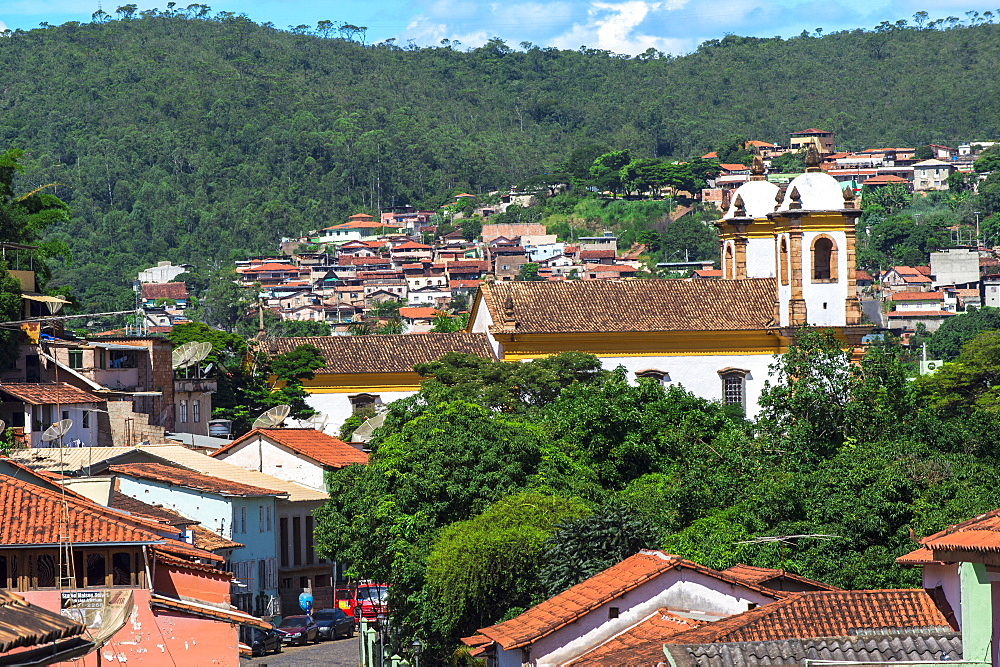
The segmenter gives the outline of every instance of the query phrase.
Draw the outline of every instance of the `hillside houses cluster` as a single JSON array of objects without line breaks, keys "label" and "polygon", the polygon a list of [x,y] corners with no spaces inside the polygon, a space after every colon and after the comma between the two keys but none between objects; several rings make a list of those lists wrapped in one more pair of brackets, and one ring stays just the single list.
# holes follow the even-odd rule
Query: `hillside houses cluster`
[{"label": "hillside houses cluster", "polygon": [[[384,219],[398,219],[399,224],[390,224],[359,213],[346,222],[282,245],[288,254],[278,257],[260,257],[237,262],[238,284],[248,288],[258,287],[264,305],[283,320],[326,322],[334,333],[347,333],[351,323],[377,315],[381,302],[400,302],[399,315],[407,333],[427,332],[432,327],[435,317],[472,296],[483,279],[490,275],[503,282],[517,279],[526,263],[537,264],[537,280],[615,280],[636,276],[641,266],[637,249],[619,253],[617,238],[609,233],[598,237],[585,237],[572,244],[560,241],[540,224],[485,224],[480,238],[469,242],[459,233],[448,234],[431,245],[416,241],[424,230],[422,214],[385,214]],[[317,252],[303,252],[304,248],[321,250]]]},{"label": "hillside houses cluster", "polygon": [[[947,178],[954,172],[971,173],[973,162],[984,149],[993,146],[995,142],[979,141],[963,143],[956,147],[931,144],[932,157],[928,159],[916,159],[917,148],[884,147],[853,151],[836,151],[834,133],[816,128],[809,129],[791,133],[788,145],[784,146],[756,140],[747,142],[747,148],[761,157],[768,172],[768,179],[777,183],[787,183],[795,174],[783,174],[772,165],[772,159],[789,152],[797,152],[814,147],[823,159],[818,168],[840,182],[858,190],[863,186],[875,187],[902,183],[912,192],[922,192],[948,190]],[[751,179],[751,168],[742,164],[721,164],[721,173],[702,193],[703,200],[722,206],[725,195]],[[707,159],[717,158],[715,151],[702,156]]]}]

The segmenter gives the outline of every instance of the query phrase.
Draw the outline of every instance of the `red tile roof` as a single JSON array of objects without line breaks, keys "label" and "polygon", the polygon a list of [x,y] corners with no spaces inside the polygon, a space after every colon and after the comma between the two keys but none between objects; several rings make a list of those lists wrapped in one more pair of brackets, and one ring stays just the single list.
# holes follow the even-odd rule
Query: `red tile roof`
[{"label": "red tile roof", "polygon": [[936,552],[942,551],[951,552],[1000,552],[1000,508],[949,527],[921,540],[922,544]]},{"label": "red tile roof", "polygon": [[483,358],[494,359],[495,357],[485,334],[457,333],[431,333],[418,336],[400,335],[333,336],[315,337],[281,338],[275,339],[272,354],[287,353],[302,343],[314,345],[323,353],[326,362],[323,368],[315,370],[316,374],[365,373],[412,373],[414,365],[438,360],[449,352],[472,354]]},{"label": "red tile roof", "polygon": [[158,549],[214,561],[223,560],[217,556],[157,533],[164,525],[142,519],[135,519],[73,494],[56,492],[33,484],[28,481],[0,475],[0,507],[4,508],[5,520],[0,523],[0,545],[25,546],[53,545],[60,543],[61,525],[52,518],[60,516],[65,509],[69,518],[69,535],[75,545],[124,543],[155,544]]},{"label": "red tile roof", "polygon": [[110,465],[109,470],[116,474],[166,483],[224,496],[278,496],[287,495],[286,492],[267,489],[213,477],[192,471],[158,463],[135,463],[137,464]]},{"label": "red tile roof", "polygon": [[897,292],[892,294],[890,298],[893,301],[921,301],[925,300],[930,301],[939,301],[943,300],[944,296],[943,292],[939,291],[933,292]]},{"label": "red tile roof", "polygon": [[693,271],[692,275],[699,278],[722,278],[723,273],[721,269],[712,269],[708,270],[701,269]]},{"label": "red tile roof", "polygon": [[791,133],[792,134],[831,134],[829,132],[815,128],[810,128],[805,130]]},{"label": "red tile roof", "polygon": [[231,443],[212,453],[211,456],[216,457],[257,435],[265,437],[323,465],[335,468],[342,468],[355,463],[364,464],[368,463],[368,455],[339,439],[317,430],[284,428],[285,429],[256,429],[238,438]]},{"label": "red tile roof", "polygon": [[744,171],[748,169],[745,165],[733,163],[723,163],[718,166],[725,171]]},{"label": "red tile roof", "polygon": [[868,179],[863,183],[866,185],[875,185],[897,183],[908,183],[907,179],[892,175],[879,175]]},{"label": "red tile roof", "polygon": [[587,260],[602,259],[609,258],[613,259],[617,256],[615,250],[611,249],[602,249],[600,250],[588,250],[580,252],[580,260]]},{"label": "red tile roof", "polygon": [[855,271],[856,280],[873,281],[873,277],[867,272],[859,269]]},{"label": "red tile roof", "polygon": [[[88,630],[85,625],[69,618],[62,616],[56,611],[52,611],[29,603],[21,597],[11,592],[0,590],[0,653],[9,656],[7,652],[14,648],[34,646],[81,635]],[[28,659],[20,664],[40,664]]]},{"label": "red tile roof", "polygon": [[438,309],[431,307],[401,307],[399,311],[400,316],[404,318],[415,318],[420,319],[433,318],[440,312]]},{"label": "red tile roof", "polygon": [[430,246],[418,243],[411,241],[409,241],[404,243],[396,245],[391,248],[392,251],[405,250],[430,250],[433,248]]},{"label": "red tile roof", "polygon": [[239,269],[238,272],[243,273],[274,272],[298,272],[301,270],[291,264],[266,263],[268,264],[253,265]]},{"label": "red tile roof", "polygon": [[501,281],[481,285],[475,307],[488,307],[498,332],[505,325],[507,306],[513,305],[513,318],[518,333],[545,333],[586,332],[618,333],[660,331],[755,330],[768,328],[773,318],[773,306],[776,283],[774,278],[753,278],[738,280],[700,280],[688,281],[645,279],[614,281],[576,281],[554,282]]},{"label": "red tile roof", "polygon": [[66,383],[12,383],[6,382],[0,385],[0,390],[24,402],[33,405],[60,404],[105,403],[105,399]]},{"label": "red tile roof", "polygon": [[449,288],[453,289],[458,288],[477,288],[479,284],[479,280],[472,279],[470,280],[449,280]]},{"label": "red tile roof", "polygon": [[958,313],[950,311],[936,310],[906,310],[902,311],[893,311],[886,314],[889,318],[930,317],[948,317],[957,315]]},{"label": "red tile roof", "polygon": [[199,522],[185,517],[175,511],[159,505],[148,504],[113,489],[108,507],[127,512],[132,515],[162,522],[168,525],[188,528],[192,531],[195,547],[209,551],[220,549],[232,549],[244,547],[241,543],[235,542],[199,525]]},{"label": "red tile roof", "polygon": [[786,598],[731,617],[671,636],[664,642],[672,644],[689,644],[779,640],[784,639],[847,636],[864,630],[939,629],[950,627],[945,614],[937,607],[929,594],[923,589],[898,590],[826,591],[815,591],[795,593]]},{"label": "red tile roof", "polygon": [[900,565],[923,565],[937,562],[934,557],[931,548],[923,546],[915,550],[897,558],[895,562]]},{"label": "red tile roof", "polygon": [[566,667],[602,667],[614,665],[630,665],[653,664],[663,661],[663,643],[666,638],[680,632],[699,627],[706,622],[682,617],[663,609],[660,609],[639,623],[568,663]]},{"label": "red tile roof", "polygon": [[821,590],[842,590],[837,587],[803,577],[785,570],[757,567],[741,563],[721,571],[747,583],[764,586],[768,586],[767,582],[782,578],[815,587]]},{"label": "red tile roof", "polygon": [[526,646],[579,619],[594,610],[670,570],[684,568],[721,580],[748,588],[775,599],[782,598],[785,594],[742,582],[724,574],[660,551],[643,550],[557,595],[533,607],[511,620],[479,630],[479,634],[486,636],[506,650]]},{"label": "red tile roof", "polygon": [[146,283],[142,284],[142,297],[145,299],[188,299],[188,294],[186,284],[182,282],[169,282],[167,283]]}]

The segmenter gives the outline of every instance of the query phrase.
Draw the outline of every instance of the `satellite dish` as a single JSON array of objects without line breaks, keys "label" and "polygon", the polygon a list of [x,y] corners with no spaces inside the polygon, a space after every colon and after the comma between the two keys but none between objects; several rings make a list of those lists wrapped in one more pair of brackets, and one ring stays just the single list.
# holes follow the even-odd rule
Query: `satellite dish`
[{"label": "satellite dish", "polygon": [[2,434],[6,428],[6,424],[4,420],[0,420],[0,434]]},{"label": "satellite dish", "polygon": [[65,295],[56,295],[55,299],[56,298],[62,301],[47,301],[46,305],[51,315],[55,315],[56,313],[60,312],[64,305]]},{"label": "satellite dish", "polygon": [[194,345],[196,345],[195,341],[190,341],[173,350],[172,355],[172,367],[176,369],[185,367],[189,365],[192,356]]},{"label": "satellite dish", "polygon": [[252,429],[264,429],[281,428],[291,409],[289,405],[278,405],[266,411],[257,418],[252,425]]},{"label": "satellite dish", "polygon": [[349,439],[353,442],[359,442],[366,443],[370,441],[376,429],[382,426],[388,414],[384,413],[368,419],[359,426],[353,433]]},{"label": "satellite dish", "polygon": [[323,413],[317,413],[306,419],[298,420],[298,424],[300,428],[307,428],[322,432],[326,427],[328,420],[328,416]]},{"label": "satellite dish", "polygon": [[71,429],[73,425],[73,421],[69,419],[63,419],[53,424],[42,433],[42,440],[50,442],[59,439]]},{"label": "satellite dish", "polygon": [[212,351],[213,345],[209,342],[200,342],[195,344],[192,348],[190,363],[193,365],[199,363]]}]

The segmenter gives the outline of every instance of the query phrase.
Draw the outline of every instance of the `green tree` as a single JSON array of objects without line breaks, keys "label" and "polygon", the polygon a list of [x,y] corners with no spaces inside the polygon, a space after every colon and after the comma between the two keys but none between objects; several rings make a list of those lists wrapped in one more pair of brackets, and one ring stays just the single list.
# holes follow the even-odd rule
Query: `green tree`
[{"label": "green tree", "polygon": [[803,173],[805,170],[805,151],[788,151],[771,159],[771,170],[780,173]]},{"label": "green tree", "polygon": [[959,171],[955,171],[950,174],[946,180],[946,184],[948,185],[949,191],[956,193],[972,192],[980,179],[979,173],[964,173]]},{"label": "green tree", "polygon": [[217,271],[210,279],[203,298],[199,302],[194,314],[199,320],[211,326],[221,328],[228,332],[232,332],[240,321],[248,317],[250,309],[254,304],[253,290],[245,289],[237,284],[237,275],[233,269]]},{"label": "green tree", "polygon": [[428,555],[423,608],[423,638],[442,647],[453,645],[459,637],[471,635],[479,628],[494,624],[511,609],[529,607],[540,597],[543,590],[539,583],[538,572],[543,563],[544,545],[558,523],[585,516],[589,511],[582,501],[547,495],[533,490],[504,497],[472,519],[451,524],[440,531]]},{"label": "green tree", "polygon": [[642,549],[659,547],[660,537],[655,526],[646,519],[623,506],[613,504],[604,506],[587,516],[561,520],[546,541],[544,554],[545,564],[539,575],[547,597],[553,596],[627,558]]},{"label": "green tree", "polygon": [[973,164],[974,171],[979,174],[996,172],[1000,170],[1000,147],[992,146],[982,152]]},{"label": "green tree", "polygon": [[268,334],[275,337],[318,337],[331,335],[330,326],[326,323],[321,321],[305,320],[278,320],[273,326],[265,328]]},{"label": "green tree", "polygon": [[522,265],[521,266],[515,279],[521,281],[541,281],[544,279],[538,275],[539,266],[537,263],[529,262]]},{"label": "green tree", "polygon": [[765,382],[759,401],[760,409],[757,425],[761,436],[768,445],[806,466],[829,455],[842,445],[845,437],[845,418],[850,397],[850,368],[848,355],[832,331],[802,328],[796,331],[794,344],[769,368],[769,377]]},{"label": "green tree", "polygon": [[987,331],[1000,330],[1000,309],[989,307],[984,307],[980,309],[974,309],[947,319],[931,337],[928,346],[928,351],[931,357],[950,361],[959,356],[964,345],[980,334]]},{"label": "green tree", "polygon": [[747,141],[746,137],[734,135],[722,143],[718,145],[715,149],[718,161],[723,164],[748,164],[753,155],[746,149]]},{"label": "green tree", "polygon": [[595,184],[599,189],[611,191],[613,196],[621,192],[624,186],[621,177],[621,170],[631,162],[631,154],[629,150],[620,150],[606,153],[595,159],[589,170]]},{"label": "green tree", "polygon": [[1000,410],[1000,331],[988,330],[976,335],[963,345],[960,353],[952,363],[947,363],[935,372],[918,378],[917,385],[923,397],[931,407],[941,410],[949,416],[956,416],[975,409],[996,413]]}]

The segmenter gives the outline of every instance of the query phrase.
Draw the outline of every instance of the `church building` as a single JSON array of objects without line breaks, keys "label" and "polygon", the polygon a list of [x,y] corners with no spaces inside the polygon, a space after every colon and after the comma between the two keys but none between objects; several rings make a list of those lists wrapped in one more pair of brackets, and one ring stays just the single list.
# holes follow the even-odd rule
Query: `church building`
[{"label": "church building", "polygon": [[748,417],[756,415],[761,391],[775,357],[786,351],[799,326],[830,327],[847,346],[856,347],[872,327],[863,324],[855,279],[855,223],[860,214],[851,189],[843,190],[835,179],[819,170],[819,155],[813,147],[806,156],[807,170],[782,189],[766,181],[759,157],[754,160],[752,179],[733,192],[718,223],[722,280],[655,280],[527,282],[523,281],[485,281],[479,286],[466,333],[387,336],[280,340],[281,352],[305,341],[318,345],[329,361],[305,386],[312,406],[334,417],[326,429],[333,433],[350,413],[360,407],[382,404],[418,391],[421,378],[410,371],[413,362],[435,359],[446,351],[465,351],[515,363],[572,350],[594,354],[608,370],[622,365],[632,378],[647,377],[668,384],[678,384],[704,398],[742,406]]},{"label": "church building", "polygon": [[819,170],[819,154],[812,148],[807,157],[807,171],[783,188],[765,181],[760,158],[755,158],[752,179],[736,190],[718,223],[723,280],[630,280],[618,282],[495,282],[482,284],[472,310],[469,332],[486,334],[497,358],[514,361],[536,358],[568,349],[597,355],[607,369],[623,365],[630,374],[680,385],[705,398],[743,406],[748,416],[756,415],[761,390],[775,356],[786,351],[798,328],[805,325],[831,328],[844,343],[855,347],[872,327],[863,325],[855,280],[855,222],[859,215],[853,192]]}]

